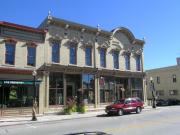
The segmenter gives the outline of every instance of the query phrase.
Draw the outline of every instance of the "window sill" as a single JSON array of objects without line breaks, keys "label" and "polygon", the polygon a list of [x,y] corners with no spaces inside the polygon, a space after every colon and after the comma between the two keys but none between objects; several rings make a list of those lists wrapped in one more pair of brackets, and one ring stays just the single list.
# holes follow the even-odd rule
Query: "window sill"
[{"label": "window sill", "polygon": [[94,67],[92,66],[84,65],[86,66],[83,67],[92,68]]},{"label": "window sill", "polygon": [[119,71],[120,69],[119,68],[117,69],[118,68],[113,68],[113,70]]},{"label": "window sill", "polygon": [[1,66],[8,67],[15,67],[15,65],[5,64],[4,64]]},{"label": "window sill", "polygon": [[24,68],[32,69],[33,68],[34,70],[35,66],[25,66]]},{"label": "window sill", "polygon": [[68,64],[68,66],[73,66],[77,67],[79,65],[75,64]]},{"label": "window sill", "polygon": [[61,63],[51,62],[51,64],[58,65]]}]

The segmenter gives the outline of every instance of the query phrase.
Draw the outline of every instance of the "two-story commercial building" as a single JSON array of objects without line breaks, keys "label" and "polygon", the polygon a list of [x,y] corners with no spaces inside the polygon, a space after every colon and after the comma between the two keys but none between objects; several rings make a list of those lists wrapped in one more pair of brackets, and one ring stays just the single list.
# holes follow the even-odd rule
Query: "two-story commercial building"
[{"label": "two-story commercial building", "polygon": [[147,85],[147,99],[151,100],[152,98],[152,92],[150,88],[150,84],[151,82],[150,78],[154,80],[151,81],[153,81],[155,90],[155,97],[156,95],[157,99],[169,100],[180,100],[180,84],[179,80],[180,76],[180,58],[177,58],[177,65],[166,67],[159,68],[155,69],[148,70],[146,71]]},{"label": "two-story commercial building", "polygon": [[[78,100],[84,100],[89,108],[94,107],[98,107],[102,105],[108,104],[113,101],[121,98],[137,96],[145,100],[144,97],[144,81],[143,58],[143,51],[144,41],[135,38],[132,32],[126,28],[122,27],[119,27],[109,32],[104,30],[72,22],[56,18],[49,15],[38,28],[39,29],[4,22],[0,22],[0,81],[1,115],[22,114],[27,114],[31,110],[33,96],[36,96],[38,103],[38,113],[44,113],[50,111],[61,110],[66,104],[67,98],[74,98]],[[36,89],[33,88],[33,80],[32,71],[37,70],[36,83],[35,81]]]}]

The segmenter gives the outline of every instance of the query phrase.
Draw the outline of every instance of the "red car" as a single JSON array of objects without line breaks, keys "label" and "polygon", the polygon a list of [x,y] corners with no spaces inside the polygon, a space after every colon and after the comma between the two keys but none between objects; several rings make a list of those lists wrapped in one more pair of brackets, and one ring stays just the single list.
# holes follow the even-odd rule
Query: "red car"
[{"label": "red car", "polygon": [[141,99],[137,98],[129,98],[125,99],[122,99],[115,102],[112,105],[106,106],[105,110],[108,115],[113,114],[119,114],[117,115],[121,116],[125,113],[136,112],[136,113],[140,113],[142,111],[143,107],[143,101],[142,103]]}]

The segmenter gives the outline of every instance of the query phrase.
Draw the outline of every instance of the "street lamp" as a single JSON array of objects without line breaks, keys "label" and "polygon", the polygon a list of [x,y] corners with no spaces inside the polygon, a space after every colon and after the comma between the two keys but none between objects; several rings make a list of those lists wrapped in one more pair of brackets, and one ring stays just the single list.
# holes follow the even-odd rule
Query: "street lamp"
[{"label": "street lamp", "polygon": [[153,77],[150,77],[150,89],[152,92],[152,108],[156,108],[156,93],[153,80]]},{"label": "street lamp", "polygon": [[32,115],[32,121],[37,121],[36,112],[37,103],[36,100],[36,83],[35,85],[36,81],[36,78],[37,74],[36,70],[33,70],[32,74],[33,78],[33,86],[34,90],[33,97],[33,102]]}]

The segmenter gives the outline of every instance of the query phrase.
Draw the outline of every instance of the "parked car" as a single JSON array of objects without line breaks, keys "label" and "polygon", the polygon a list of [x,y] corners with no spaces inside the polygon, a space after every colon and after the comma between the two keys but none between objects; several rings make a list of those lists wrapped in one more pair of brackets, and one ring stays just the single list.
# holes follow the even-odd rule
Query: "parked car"
[{"label": "parked car", "polygon": [[168,101],[166,100],[161,99],[157,99],[156,101],[156,105],[159,106],[168,106]]},{"label": "parked car", "polygon": [[169,106],[175,105],[179,105],[180,103],[180,101],[176,99],[168,99],[167,101]]},{"label": "parked car", "polygon": [[117,115],[121,116],[125,113],[133,112],[140,113],[142,111],[143,107],[143,102],[139,99],[141,98],[125,98],[127,99],[123,99],[119,100],[108,106],[106,106],[105,111],[108,115],[115,114],[119,114]]}]

